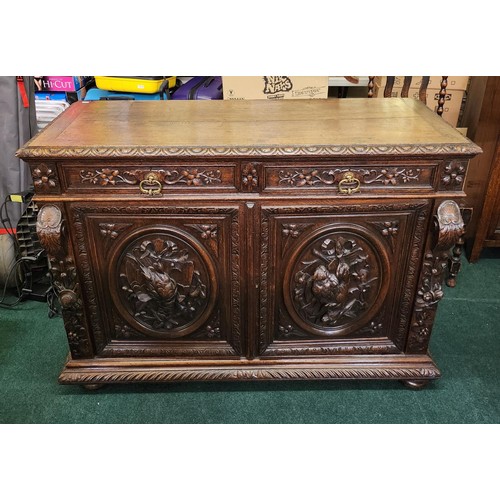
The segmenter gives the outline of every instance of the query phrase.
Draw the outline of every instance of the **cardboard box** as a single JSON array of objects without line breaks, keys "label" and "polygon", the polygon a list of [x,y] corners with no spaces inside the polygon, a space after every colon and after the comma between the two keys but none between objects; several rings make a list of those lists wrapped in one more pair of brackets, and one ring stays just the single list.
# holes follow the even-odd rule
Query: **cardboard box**
[{"label": "cardboard box", "polygon": [[[457,126],[465,91],[461,90],[451,90],[447,89],[445,99],[444,109],[442,118],[455,128]],[[426,98],[428,107],[434,111],[437,111],[439,96],[439,89],[427,89]],[[408,94],[409,98],[419,99],[419,87],[410,87]],[[374,97],[380,98],[384,98],[384,88],[382,87],[375,86],[374,91]],[[391,97],[401,97],[402,88],[393,88],[391,95]]]},{"label": "cardboard box", "polygon": [[223,77],[223,98],[227,100],[244,99],[326,99],[328,95],[328,76],[319,77],[299,76],[250,76],[246,77],[238,76],[234,77]]},{"label": "cardboard box", "polygon": [[[469,76],[448,76],[447,90],[466,90],[469,82]],[[428,89],[440,89],[441,87],[442,76],[431,76],[428,85]],[[375,83],[381,87],[385,87],[387,80],[387,76],[375,77]],[[395,76],[394,88],[401,88],[404,83],[404,76]],[[411,87],[420,87],[422,80],[422,76],[413,76],[412,78]]]},{"label": "cardboard box", "polygon": [[77,91],[91,81],[93,77],[89,76],[34,76],[35,84],[35,91],[48,91],[71,92],[75,92]]}]

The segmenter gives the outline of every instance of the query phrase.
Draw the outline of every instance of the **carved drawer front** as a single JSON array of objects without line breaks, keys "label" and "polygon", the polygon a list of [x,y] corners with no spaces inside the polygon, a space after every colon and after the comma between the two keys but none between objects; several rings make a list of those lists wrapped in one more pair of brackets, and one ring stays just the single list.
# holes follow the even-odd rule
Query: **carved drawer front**
[{"label": "carved drawer front", "polygon": [[437,163],[410,164],[406,165],[375,164],[371,163],[367,166],[317,162],[304,164],[269,163],[265,165],[265,182],[264,191],[322,191],[326,191],[330,194],[348,195],[389,191],[429,191],[433,189],[434,175]]},{"label": "carved drawer front", "polygon": [[123,192],[145,196],[155,196],[160,197],[167,192],[180,192],[187,191],[191,192],[222,191],[235,191],[235,174],[236,164],[231,162],[221,162],[217,163],[205,162],[183,162],[143,166],[132,165],[126,166],[123,162],[117,163],[110,162],[101,164],[89,163],[75,165],[74,163],[62,164],[61,169],[63,173],[65,188],[69,191],[89,191],[102,193],[117,192]]},{"label": "carved drawer front", "polygon": [[261,211],[260,313],[258,351],[263,356],[354,353],[394,353],[403,350],[408,327],[429,210],[428,200],[390,204],[318,206],[304,208],[280,207],[263,207]]},{"label": "carved drawer front", "polygon": [[161,206],[117,207],[103,204],[88,206],[74,204],[71,209],[81,269],[84,273],[83,286],[90,305],[90,321],[97,352],[103,356],[234,356],[241,352],[239,304],[240,291],[238,234],[239,210],[235,207],[205,209]]}]

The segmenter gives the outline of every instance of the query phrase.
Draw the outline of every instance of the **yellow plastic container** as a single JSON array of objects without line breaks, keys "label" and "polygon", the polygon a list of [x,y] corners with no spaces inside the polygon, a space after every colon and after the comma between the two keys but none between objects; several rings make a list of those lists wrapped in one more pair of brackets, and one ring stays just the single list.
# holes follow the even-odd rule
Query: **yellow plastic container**
[{"label": "yellow plastic container", "polygon": [[174,88],[176,81],[176,76],[100,76],[95,76],[96,85],[99,89],[111,91],[124,92],[130,92],[152,94],[159,92],[162,85],[166,80],[168,83],[168,88]]}]

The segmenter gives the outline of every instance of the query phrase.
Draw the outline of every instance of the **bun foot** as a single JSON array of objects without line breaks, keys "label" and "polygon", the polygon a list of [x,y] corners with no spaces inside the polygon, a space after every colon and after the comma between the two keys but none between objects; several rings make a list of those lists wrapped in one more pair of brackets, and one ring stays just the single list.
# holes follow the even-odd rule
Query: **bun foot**
[{"label": "bun foot", "polygon": [[415,390],[420,390],[424,388],[431,381],[429,380],[402,380],[401,383],[406,387]]},{"label": "bun foot", "polygon": [[84,383],[83,388],[89,391],[94,391],[104,387],[105,384],[85,384]]},{"label": "bun foot", "polygon": [[451,277],[447,279],[446,283],[448,287],[453,288],[456,286],[456,279]]}]

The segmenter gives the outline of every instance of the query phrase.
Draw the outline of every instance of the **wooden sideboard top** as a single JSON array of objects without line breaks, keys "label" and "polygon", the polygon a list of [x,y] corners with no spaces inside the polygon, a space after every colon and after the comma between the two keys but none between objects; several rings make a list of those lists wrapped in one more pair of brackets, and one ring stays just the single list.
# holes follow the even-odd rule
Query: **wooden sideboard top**
[{"label": "wooden sideboard top", "polygon": [[428,155],[453,154],[471,156],[481,152],[480,148],[458,132],[419,101],[412,99],[357,99],[296,100],[265,101],[261,100],[217,101],[100,101],[75,103],[16,153],[22,158],[51,158],[199,156],[281,156],[286,155],[317,156],[402,155]]}]

